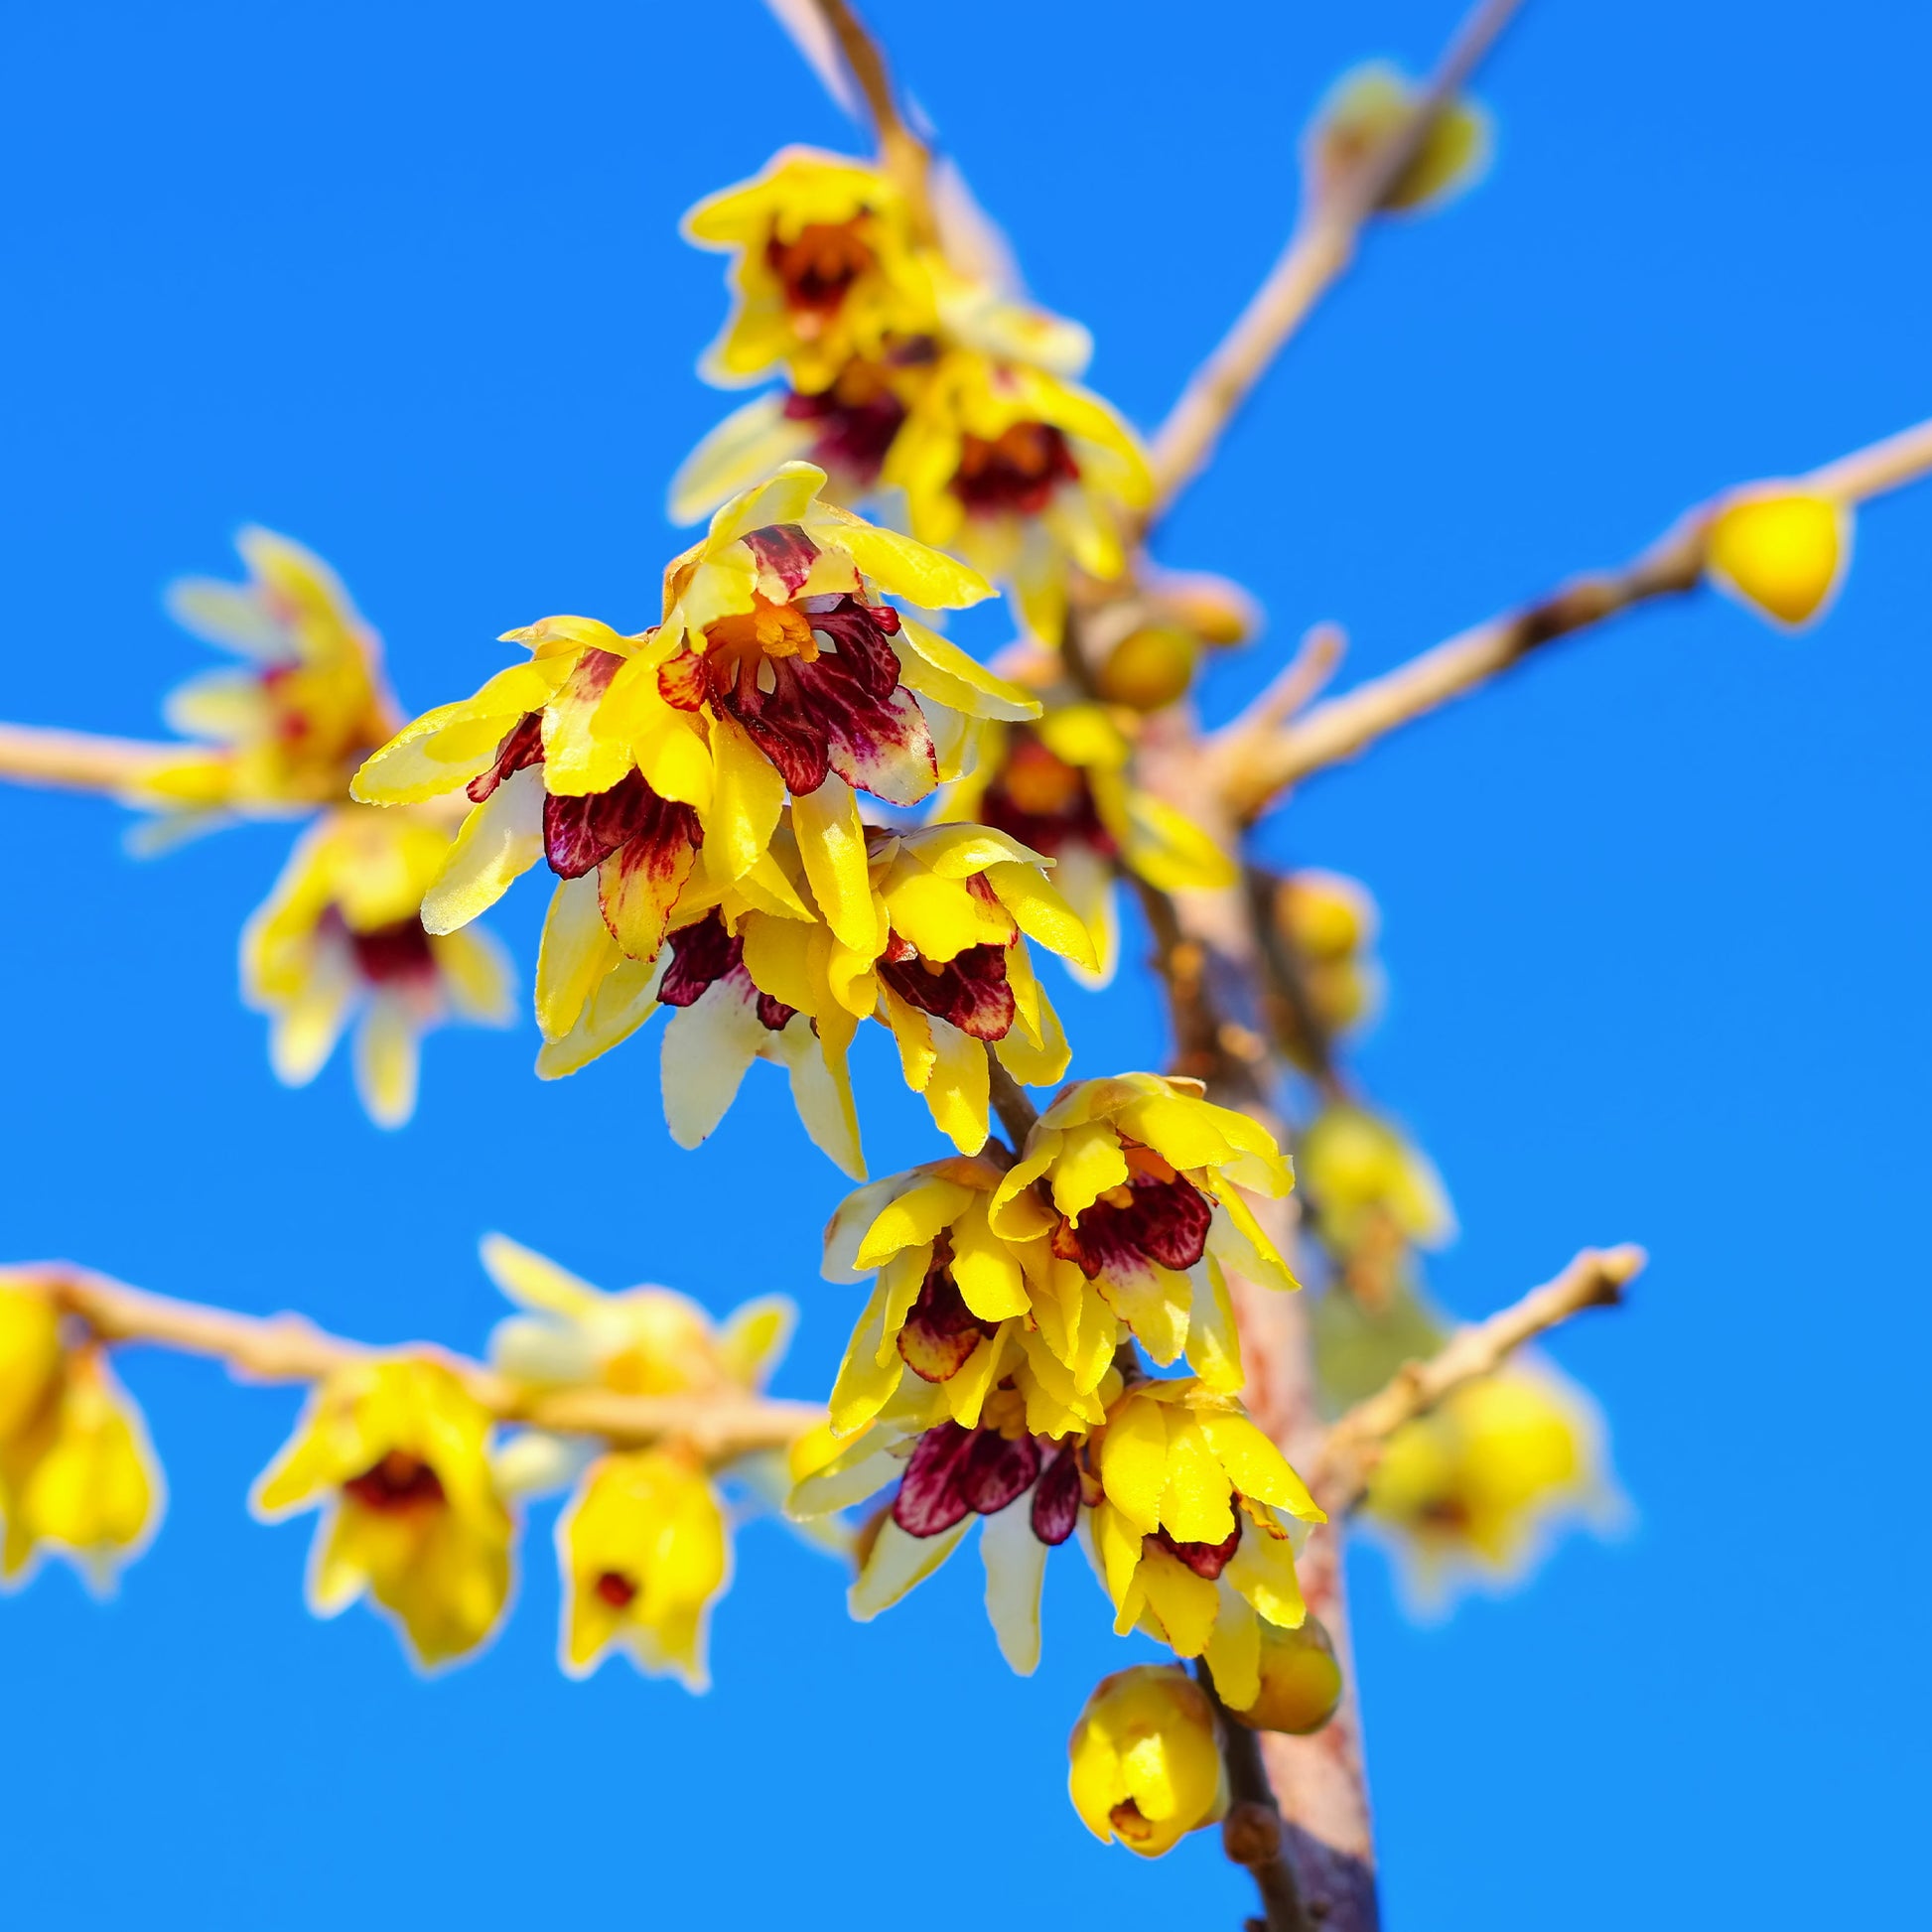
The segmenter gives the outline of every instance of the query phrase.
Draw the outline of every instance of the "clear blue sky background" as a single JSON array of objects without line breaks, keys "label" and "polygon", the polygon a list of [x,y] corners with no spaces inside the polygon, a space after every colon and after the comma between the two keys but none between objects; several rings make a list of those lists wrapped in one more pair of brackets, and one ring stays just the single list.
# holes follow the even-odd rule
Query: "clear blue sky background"
[{"label": "clear blue sky background", "polygon": [[[1629,1311],[1580,1324],[1554,1352],[1603,1398],[1640,1524],[1624,1543],[1568,1545],[1528,1594],[1412,1630],[1371,1555],[1356,1574],[1370,1746],[1396,1932],[1899,1921],[1926,1790],[1924,1449],[1928,715],[1932,490],[1875,505],[1839,614],[1794,645],[1713,599],[1640,615],[1310,787],[1269,847],[1363,876],[1385,906],[1393,1001],[1363,1066],[1441,1160],[1466,1230],[1435,1278],[1464,1312],[1499,1306],[1588,1241],[1640,1238],[1657,1258]],[[209,659],[158,607],[171,574],[228,571],[234,527],[260,519],[334,558],[379,627],[412,707],[467,692],[500,659],[496,632],[555,610],[646,622],[667,545],[663,483],[724,403],[690,372],[721,315],[720,265],[677,242],[675,216],[788,140],[854,141],[758,4],[113,5],[71,0],[6,12],[0,522],[11,636],[5,712],[28,721],[151,733],[162,689]],[[206,1364],[130,1358],[175,1493],[161,1541],[102,1611],[62,1572],[0,1605],[0,1812],[10,1912],[78,1926],[602,1925],[1236,1925],[1249,1900],[1208,1838],[1150,1867],[1088,1841],[1064,1801],[1062,1739],[1092,1679],[1123,1660],[1083,1565],[1054,1566],[1044,1668],[1023,1685],[998,1663],[968,1561],[870,1629],[845,1621],[837,1574],[766,1525],[745,1535],[706,1701],[612,1667],[587,1687],[558,1677],[546,1510],[506,1637],[479,1665],[425,1686],[372,1617],[313,1624],[299,1601],[307,1526],[254,1527],[242,1497],[295,1414],[290,1391],[234,1389]],[[1585,565],[1618,559],[1721,483],[1808,466],[1926,414],[1927,21],[1897,4],[1537,0],[1483,79],[1502,126],[1496,177],[1447,216],[1380,234],[1162,538],[1164,559],[1240,575],[1267,600],[1270,637],[1209,687],[1225,714],[1314,618],[1344,621],[1361,676]],[[784,1391],[822,1390],[856,1304],[814,1280],[814,1234],[842,1187],[761,1073],[711,1145],[680,1155],[658,1122],[653,1045],[541,1088],[532,1030],[432,1039],[420,1117],[395,1138],[361,1120],[340,1065],[304,1094],[277,1089],[233,987],[235,932],[282,861],[286,831],[245,829],[152,864],[122,858],[109,805],[0,794],[6,1115],[0,1252],[68,1253],[158,1290],[475,1348],[498,1311],[474,1246],[494,1225],[609,1286],[654,1277],[720,1307],[782,1288],[807,1311]],[[1097,385],[1152,423],[1267,265],[1289,218],[1297,128],[1330,75],[1360,55],[1427,61],[1450,25],[1450,0],[1314,7],[871,2],[903,73],[1016,240],[1039,297],[1094,326]],[[1134,986],[1068,1012],[1086,1073],[1160,1058],[1154,1003]],[[937,1151],[880,1051],[866,1076],[877,1151]],[[543,894],[533,886],[498,920],[528,971]]]}]

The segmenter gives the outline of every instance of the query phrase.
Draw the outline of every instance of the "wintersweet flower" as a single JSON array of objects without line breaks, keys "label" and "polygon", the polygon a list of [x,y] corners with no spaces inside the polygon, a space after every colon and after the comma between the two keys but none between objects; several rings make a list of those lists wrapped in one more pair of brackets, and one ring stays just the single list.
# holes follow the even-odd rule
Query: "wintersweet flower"
[{"label": "wintersweet flower", "polygon": [[251,660],[247,668],[210,671],[179,687],[168,700],[165,717],[173,730],[209,744],[144,773],[136,800],[180,813],[299,811],[339,800],[354,767],[397,728],[396,707],[380,676],[380,643],[328,564],[291,539],[251,526],[236,539],[250,577],[242,586],[204,578],[180,580],[167,593],[171,614],[194,633]]},{"label": "wintersweet flower", "polygon": [[4,1543],[0,1545],[0,1584],[11,1586],[25,1579],[43,1547],[69,1560],[97,1596],[111,1594],[120,1570],[140,1554],[154,1534],[165,1504],[165,1487],[139,1409],[118,1382],[98,1345],[64,1346],[54,1306],[31,1288],[0,1285],[0,1520],[4,1520]]},{"label": "wintersweet flower", "polygon": [[394,1620],[415,1662],[430,1670],[478,1650],[499,1623],[510,1591],[512,1521],[498,1488],[490,1457],[492,1419],[452,1370],[431,1359],[375,1358],[338,1370],[314,1390],[294,1436],[254,1487],[250,1507],[269,1522],[315,1507],[323,1512],[311,1553],[307,1595],[314,1614],[333,1617],[366,1592]]},{"label": "wintersweet flower", "polygon": [[681,224],[687,240],[734,255],[729,277],[737,300],[734,313],[702,364],[708,379],[729,386],[755,379],[774,367],[785,367],[796,391],[824,391],[854,357],[878,358],[930,335],[938,323],[929,257],[916,245],[905,200],[885,174],[867,164],[803,147],[782,150],[759,177],[706,199],[689,211]]},{"label": "wintersweet flower", "polygon": [[1371,1478],[1363,1512],[1395,1552],[1412,1604],[1423,1614],[1440,1613],[1467,1586],[1506,1587],[1524,1578],[1561,1527],[1580,1518],[1607,1527],[1619,1515],[1619,1499],[1610,1475],[1602,1419],[1587,1393],[1544,1361],[1519,1356],[1500,1372],[1460,1386],[1431,1413],[1403,1426],[1389,1441]]},{"label": "wintersweet flower", "polygon": [[1089,1698],[1069,1740],[1069,1796],[1084,1825],[1104,1843],[1119,1842],[1143,1858],[1161,1857],[1188,1833],[1218,1821],[1228,1810],[1229,1793],[1211,1706],[1203,1690],[1180,1667],[1139,1664],[1103,1679]]},{"label": "wintersweet flower", "polygon": [[710,1606],[728,1586],[732,1547],[726,1517],[701,1462],[672,1447],[607,1454],[594,1463],[557,1526],[556,1541],[565,1588],[560,1658],[567,1675],[590,1676],[613,1646],[622,1644],[645,1675],[674,1675],[693,1693],[709,1688],[705,1643]]},{"label": "wintersweet flower", "polygon": [[975,820],[998,829],[1054,861],[1054,884],[1091,933],[1096,959],[1090,979],[1102,985],[1112,978],[1120,953],[1116,875],[1122,867],[1165,892],[1230,886],[1238,875],[1232,859],[1202,829],[1132,780],[1132,745],[1114,715],[1102,706],[1082,704],[1054,708],[1035,724],[986,726],[977,765],[939,795],[933,816],[943,820]]},{"label": "wintersweet flower", "polygon": [[1227,1278],[1230,1271],[1257,1285],[1288,1291],[1298,1286],[1242,1195],[1243,1188],[1279,1198],[1294,1186],[1291,1169],[1268,1132],[1244,1116],[1204,1101],[1196,1081],[1136,1073],[1072,1084],[1039,1116],[1015,1166],[1001,1178],[989,1208],[989,1227],[1002,1241],[1025,1242],[1043,1236],[1062,1268],[1054,1277],[1070,1294],[1075,1273],[1122,1319],[1156,1362],[1170,1365],[1183,1354],[1208,1387],[1232,1391],[1243,1383]]},{"label": "wintersweet flower", "polygon": [[1717,585],[1758,615],[1787,629],[1801,629],[1823,614],[1835,598],[1849,564],[1853,537],[1853,516],[1845,502],[1793,485],[1767,485],[1733,496],[1716,513],[1707,532],[1707,566]]},{"label": "wintersweet flower", "polygon": [[1295,1571],[1295,1549],[1307,1525],[1327,1520],[1292,1467],[1234,1398],[1210,1391],[1193,1378],[1133,1382],[1112,1406],[1094,1457],[1102,1493],[1089,1518],[1096,1563],[1117,1611],[1116,1629],[1123,1633],[1142,1623],[1181,1657],[1205,1656],[1225,1700],[1238,1709],[1253,1704],[1260,1694],[1261,1622],[1298,1626],[1306,1612]]},{"label": "wintersweet flower", "polygon": [[[1082,1508],[1098,1498],[1078,1415],[1058,1411],[1032,1371],[1033,1356],[1021,1351],[1012,1358],[1012,1372],[974,1404],[968,1424],[949,1419],[946,1396],[906,1366],[897,1389],[873,1421],[844,1443],[830,1436],[793,1453],[794,1484],[785,1511],[805,1523],[865,1500],[892,1483],[894,1495],[860,1537],[860,1573],[848,1592],[853,1617],[870,1621],[938,1570],[977,1523],[986,1575],[985,1602],[1000,1650],[1011,1668],[1024,1676],[1035,1670],[1040,1652],[1039,1602],[1047,1554],[1074,1535]],[[1110,1363],[1098,1391],[1100,1413],[1121,1388],[1119,1373]]]},{"label": "wintersweet flower", "polygon": [[453,1017],[478,1025],[505,1026],[512,1018],[511,969],[492,937],[481,928],[445,933],[426,933],[418,913],[423,895],[444,865],[451,846],[448,828],[418,812],[385,813],[344,804],[304,832],[268,899],[247,922],[241,948],[243,995],[249,1005],[271,1017],[270,1059],[278,1078],[290,1085],[305,1085],[323,1068],[345,1029],[355,1022],[354,1075],[363,1106],[380,1126],[399,1127],[415,1110],[421,1035]]},{"label": "wintersweet flower", "polygon": [[[1304,1011],[1278,1012],[1275,1023],[1286,1052],[1306,1069],[1319,1063],[1321,1043],[1370,1018],[1381,994],[1381,974],[1372,952],[1379,918],[1373,897],[1355,879],[1312,867],[1281,879],[1275,887],[1272,909],[1275,931],[1294,957]],[[1312,1041],[1304,1036],[1311,1028],[1321,1038]]]},{"label": "wintersweet flower", "polygon": [[1247,1727],[1307,1736],[1326,1725],[1340,1706],[1344,1678],[1329,1633],[1319,1619],[1310,1613],[1294,1628],[1286,1628],[1263,1619],[1260,1624],[1259,1693],[1253,1701],[1237,1709],[1230,1706],[1230,1715]]},{"label": "wintersweet flower", "polygon": [[1152,500],[1152,478],[1144,451],[1124,421],[1100,398],[1036,366],[954,347],[945,352],[926,379],[882,467],[881,483],[903,491],[909,527],[922,541],[953,551],[1014,592],[1028,628],[1049,645],[1060,641],[1071,570],[1110,582],[1124,571],[1134,521]]},{"label": "wintersweet flower", "polygon": [[499,1234],[488,1234],[482,1240],[483,1267],[499,1290],[526,1312],[504,1318],[492,1330],[488,1353],[494,1367],[530,1386],[599,1386],[629,1394],[760,1389],[786,1348],[796,1317],[796,1308],[786,1296],[762,1296],[741,1306],[721,1325],[696,1301],[666,1288],[646,1284],[612,1293],[598,1290],[547,1258]]},{"label": "wintersweet flower", "polygon": [[1372,1242],[1440,1248],[1455,1235],[1455,1218],[1440,1176],[1428,1157],[1389,1120],[1357,1105],[1338,1104],[1325,1107],[1304,1133],[1298,1149],[1299,1174],[1317,1238],[1333,1253],[1345,1259]]}]

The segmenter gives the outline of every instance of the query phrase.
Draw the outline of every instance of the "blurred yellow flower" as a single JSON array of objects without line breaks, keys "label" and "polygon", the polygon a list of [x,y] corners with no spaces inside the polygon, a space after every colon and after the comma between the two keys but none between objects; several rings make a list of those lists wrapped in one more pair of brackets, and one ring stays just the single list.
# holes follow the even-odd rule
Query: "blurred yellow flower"
[{"label": "blurred yellow flower", "polygon": [[[1322,1043],[1367,1019],[1379,1001],[1382,979],[1372,951],[1378,923],[1375,901],[1358,882],[1338,874],[1309,867],[1284,878],[1276,885],[1272,909],[1276,932],[1291,952],[1307,1013],[1289,1012],[1276,1016],[1284,1049],[1305,1068],[1317,1064]],[[1313,1042],[1302,1036],[1311,1026],[1321,1037]]]},{"label": "blurred yellow flower", "polygon": [[[1317,195],[1330,191],[1372,152],[1397,133],[1422,98],[1422,88],[1394,65],[1379,61],[1363,64],[1342,74],[1323,97],[1306,137],[1307,168]],[[1421,147],[1378,204],[1383,211],[1430,211],[1477,185],[1486,171],[1494,139],[1487,111],[1463,97],[1449,101],[1424,136]]]},{"label": "blurred yellow flower", "polygon": [[97,1343],[66,1347],[53,1302],[29,1284],[0,1282],[0,1522],[4,1522],[4,1544],[0,1546],[0,1584],[11,1586],[26,1580],[42,1547],[69,1561],[97,1595],[110,1594],[120,1572],[152,1539],[164,1507],[165,1487],[138,1407],[117,1381]]},{"label": "blurred yellow flower", "polygon": [[1295,1471],[1235,1399],[1185,1379],[1133,1382],[1111,1406],[1095,1461],[1103,1493],[1090,1518],[1094,1548],[1122,1634],[1141,1623],[1182,1657],[1204,1656],[1224,1699],[1237,1709],[1252,1705],[1260,1695],[1261,1623],[1299,1626],[1306,1611],[1295,1569],[1295,1550],[1308,1525],[1327,1520]]},{"label": "blurred yellow flower", "polygon": [[674,1674],[693,1693],[707,1690],[706,1629],[710,1606],[728,1586],[732,1548],[727,1520],[700,1461],[668,1447],[607,1454],[594,1463],[557,1526],[556,1540],[565,1587],[560,1661],[571,1677],[589,1676],[614,1644],[622,1644],[646,1675]]},{"label": "blurred yellow flower", "polygon": [[1096,704],[1055,707],[1034,724],[987,725],[977,765],[941,793],[933,808],[935,819],[981,821],[1054,861],[1053,883],[1092,936],[1094,969],[1072,961],[1075,974],[1104,985],[1114,974],[1120,949],[1115,871],[1122,866],[1163,891],[1209,890],[1234,884],[1237,870],[1228,855],[1199,827],[1132,780],[1130,742],[1113,714]]},{"label": "blurred yellow flower", "polygon": [[1733,497],[1719,510],[1707,531],[1707,560],[1710,574],[1719,587],[1761,617],[1789,629],[1802,628],[1822,615],[1836,597],[1852,553],[1853,516],[1844,502],[1791,486],[1767,485]]},{"label": "blurred yellow flower", "polygon": [[1342,1103],[1325,1106],[1305,1132],[1297,1149],[1298,1171],[1313,1228],[1324,1247],[1344,1261],[1384,1232],[1396,1242],[1436,1249],[1455,1235],[1454,1216],[1439,1174],[1426,1156],[1387,1119],[1357,1105]]},{"label": "blurred yellow flower", "polygon": [[328,813],[302,835],[274,890],[243,930],[241,961],[244,1000],[271,1017],[270,1058],[278,1078],[290,1085],[306,1084],[323,1068],[345,1029],[355,1020],[354,1070],[357,1091],[372,1120],[388,1128],[408,1121],[416,1102],[420,1035],[453,1016],[476,1025],[504,1026],[512,1020],[511,968],[495,941],[482,928],[437,934],[424,931],[419,910],[424,892],[443,867],[451,847],[448,827],[419,812],[384,813],[347,803]]},{"label": "blurred yellow flower", "polygon": [[491,1418],[451,1369],[429,1358],[371,1358],[342,1369],[315,1388],[294,1436],[255,1486],[250,1505],[267,1522],[315,1507],[323,1512],[311,1553],[308,1601],[317,1616],[334,1616],[365,1593],[393,1618],[415,1662],[430,1670],[474,1652],[491,1636],[503,1613],[510,1590],[513,1521],[498,1489],[490,1458]]},{"label": "blurred yellow flower", "polygon": [[252,660],[248,668],[210,671],[178,688],[165,710],[170,727],[187,737],[210,741],[207,753],[191,752],[145,772],[132,801],[180,813],[299,811],[340,800],[356,765],[394,731],[400,719],[380,672],[380,644],[328,565],[291,539],[250,527],[236,539],[250,577],[242,586],[205,579],[183,579],[171,587],[167,599],[175,619],[197,634]]},{"label": "blurred yellow flower", "polygon": [[732,253],[730,277],[737,304],[723,334],[704,358],[706,377],[727,386],[753,380],[777,366],[787,370],[794,390],[809,394],[825,390],[854,357],[880,358],[931,335],[938,322],[929,258],[914,243],[905,200],[884,174],[867,164],[799,146],[783,149],[758,178],[705,199],[684,216],[683,233],[696,244]]},{"label": "blurred yellow flower", "polygon": [[1218,1821],[1228,1810],[1229,1793],[1211,1706],[1203,1690],[1176,1666],[1138,1665],[1103,1679],[1090,1696],[1069,1740],[1069,1796],[1082,1821],[1101,1842],[1118,1842],[1144,1858],[1161,1857],[1188,1833]]},{"label": "blurred yellow flower", "polygon": [[1524,1577],[1558,1529],[1580,1517],[1607,1524],[1618,1510],[1601,1420],[1588,1395],[1546,1363],[1519,1356],[1502,1371],[1455,1389],[1436,1410],[1406,1425],[1391,1438],[1370,1481],[1363,1512],[1398,1557],[1406,1586],[1417,1607],[1426,1613],[1447,1607],[1460,1588],[1476,1583],[1507,1587]]}]

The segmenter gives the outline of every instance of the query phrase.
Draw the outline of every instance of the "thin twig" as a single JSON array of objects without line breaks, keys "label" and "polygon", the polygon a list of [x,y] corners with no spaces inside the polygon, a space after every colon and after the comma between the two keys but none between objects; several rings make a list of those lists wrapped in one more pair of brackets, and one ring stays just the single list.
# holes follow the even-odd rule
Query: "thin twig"
[{"label": "thin twig", "polygon": [[1304,211],[1274,268],[1218,346],[1198,368],[1152,442],[1157,496],[1149,520],[1157,518],[1205,465],[1226,426],[1288,341],[1354,258],[1360,231],[1416,157],[1440,113],[1451,103],[1520,5],[1522,0],[1479,0],[1463,20],[1408,118],[1395,133],[1319,192],[1310,183]]},{"label": "thin twig", "polygon": [[[1478,687],[1547,644],[1648,601],[1697,589],[1704,577],[1707,527],[1714,512],[1740,492],[1732,490],[1698,506],[1622,569],[1580,576],[1539,602],[1472,627],[1385,674],[1313,707],[1278,733],[1251,731],[1239,717],[1220,734],[1231,754],[1221,764],[1229,802],[1238,816],[1251,821],[1284,791],[1312,772],[1353,757],[1393,729]],[[1932,474],[1931,420],[1793,480],[1789,486],[1856,503]]]},{"label": "thin twig", "polygon": [[593,1386],[538,1390],[431,1343],[383,1349],[327,1333],[303,1317],[287,1313],[265,1318],[154,1295],[65,1262],[14,1265],[1,1272],[9,1284],[35,1286],[105,1341],[151,1343],[222,1361],[240,1378],[268,1382],[317,1382],[342,1369],[386,1357],[427,1356],[452,1370],[479,1402],[499,1420],[569,1433],[602,1436],[619,1445],[636,1447],[676,1438],[715,1463],[757,1450],[785,1448],[824,1417],[818,1405],[768,1399],[735,1387],[643,1397]]},{"label": "thin twig", "polygon": [[129,740],[54,728],[0,724],[0,777],[24,783],[121,796],[137,791],[156,769],[189,754],[209,752],[207,746]]},{"label": "thin twig", "polygon": [[929,240],[935,233],[929,196],[930,156],[924,144],[911,132],[898,105],[882,48],[845,0],[814,0],[865,102],[878,140],[881,159],[907,198],[915,220]]},{"label": "thin twig", "polygon": [[1009,1137],[1015,1156],[1024,1153],[1027,1140],[1038,1117],[1033,1101],[1000,1060],[992,1044],[988,1042],[986,1049],[989,1077],[989,1101]]},{"label": "thin twig", "polygon": [[1516,1304],[1481,1322],[1463,1327],[1429,1361],[1408,1363],[1380,1390],[1345,1413],[1329,1430],[1316,1473],[1315,1492],[1332,1517],[1359,1503],[1383,1446],[1400,1427],[1430,1411],[1460,1386],[1494,1372],[1516,1348],[1586,1309],[1618,1305],[1627,1284],[1648,1260],[1641,1247],[1625,1245],[1607,1250],[1584,1249],[1553,1282],[1530,1292]]},{"label": "thin twig", "polygon": [[1268,1932],[1313,1932],[1313,1922],[1302,1898],[1294,1870],[1283,1851],[1285,1839],[1279,1805],[1264,1762],[1257,1733],[1234,1719],[1219,1696],[1205,1659],[1196,1659],[1193,1673],[1215,1712],[1221,1753],[1227,1775],[1230,1805],[1223,1827],[1223,1847],[1230,1861],[1246,1867],[1256,1881],[1266,1915],[1258,1923]]}]

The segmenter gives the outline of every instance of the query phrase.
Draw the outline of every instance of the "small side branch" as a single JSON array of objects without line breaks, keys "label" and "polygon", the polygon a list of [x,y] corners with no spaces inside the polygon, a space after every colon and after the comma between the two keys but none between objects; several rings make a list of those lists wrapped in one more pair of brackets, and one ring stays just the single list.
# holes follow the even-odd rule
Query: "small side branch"
[{"label": "small side branch", "polygon": [[1463,21],[1407,121],[1340,180],[1312,197],[1276,265],[1222,342],[1197,370],[1155,437],[1152,452],[1157,486],[1156,505],[1149,518],[1157,517],[1205,466],[1225,428],[1290,338],[1353,260],[1360,231],[1417,155],[1437,118],[1454,99],[1521,4],[1521,0],[1480,0]]},{"label": "small side branch", "polygon": [[55,788],[100,793],[120,797],[137,790],[156,769],[190,752],[209,748],[123,739],[54,728],[0,724],[0,779]]},{"label": "small side branch", "polygon": [[926,146],[910,130],[899,107],[883,50],[846,0],[813,0],[864,99],[875,130],[882,161],[911,203],[916,219],[930,231],[932,223],[928,190],[930,159]]},{"label": "small side branch", "polygon": [[1302,1897],[1293,1866],[1284,1854],[1285,1835],[1278,1801],[1269,1779],[1257,1733],[1233,1718],[1219,1696],[1205,1660],[1195,1660],[1195,1676],[1214,1709],[1222,1757],[1226,1770],[1230,1803],[1222,1828],[1224,1850],[1230,1861],[1247,1868],[1256,1881],[1265,1916],[1247,1923],[1269,1932],[1314,1932],[1314,1923]]},{"label": "small side branch", "polygon": [[257,1316],[153,1295],[64,1262],[19,1265],[0,1272],[13,1283],[36,1287],[106,1342],[147,1342],[224,1362],[238,1378],[269,1382],[316,1382],[341,1369],[385,1357],[416,1355],[436,1359],[459,1376],[474,1397],[502,1422],[603,1437],[621,1447],[641,1447],[671,1439],[686,1443],[715,1464],[758,1450],[785,1448],[824,1417],[818,1405],[772,1400],[736,1388],[641,1397],[590,1385],[542,1390],[515,1381],[483,1364],[428,1343],[384,1349],[330,1334],[299,1315]]},{"label": "small side branch", "polygon": [[1459,1387],[1494,1372],[1518,1347],[1587,1309],[1619,1305],[1625,1288],[1646,1263],[1645,1251],[1631,1244],[1605,1250],[1585,1249],[1552,1281],[1486,1320],[1463,1327],[1430,1361],[1407,1363],[1385,1387],[1344,1414],[1331,1429],[1323,1446],[1314,1491],[1332,1516],[1353,1508],[1360,1501],[1383,1446],[1401,1426],[1429,1412]]},{"label": "small side branch", "polygon": [[1016,1156],[1023,1154],[1028,1137],[1039,1116],[1029,1095],[1008,1071],[990,1042],[986,1045],[990,1104],[1006,1133]]}]

